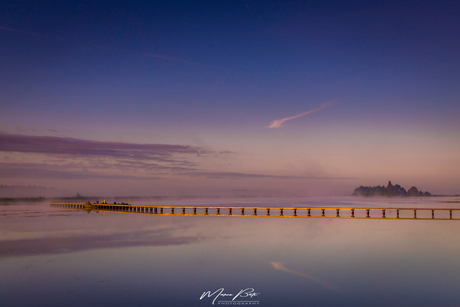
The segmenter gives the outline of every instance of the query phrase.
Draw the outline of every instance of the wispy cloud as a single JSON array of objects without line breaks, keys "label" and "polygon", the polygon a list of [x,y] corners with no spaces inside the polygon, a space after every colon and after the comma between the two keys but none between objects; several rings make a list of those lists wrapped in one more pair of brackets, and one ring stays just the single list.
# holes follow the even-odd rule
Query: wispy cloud
[{"label": "wispy cloud", "polygon": [[309,176],[282,176],[262,174],[241,173],[235,172],[214,172],[196,171],[191,172],[182,172],[181,175],[187,175],[193,177],[205,177],[213,179],[231,179],[254,178],[264,178],[285,179],[354,179],[356,178],[340,177],[331,177]]},{"label": "wispy cloud", "polygon": [[[145,56],[149,57],[153,57],[165,60],[179,62],[194,65],[207,66],[207,65],[199,63],[189,61],[170,56],[167,56],[149,53],[140,52],[132,51],[131,49],[131,52],[144,55]],[[0,30],[13,32],[30,35],[44,37],[62,41],[69,41],[69,40],[65,38],[49,37],[38,33],[11,28],[5,27],[0,27]],[[94,44],[88,44],[94,47],[113,50],[120,51],[121,49],[103,46],[98,45]]]},{"label": "wispy cloud", "polygon": [[44,178],[67,179],[78,179],[99,178],[148,180],[159,179],[165,175],[197,170],[197,161],[211,154],[215,156],[216,152],[185,145],[157,144],[139,144],[119,142],[109,142],[93,141],[71,138],[44,136],[19,135],[0,133],[0,152],[11,153],[24,153],[29,155],[20,159],[6,160],[0,164],[0,178]]},{"label": "wispy cloud", "polygon": [[281,262],[273,262],[273,261],[269,263],[274,267],[274,269],[290,273],[295,274],[299,276],[313,280],[317,282],[322,286],[325,288],[332,290],[337,290],[336,287],[330,284],[329,283],[318,278],[307,274],[286,268]]},{"label": "wispy cloud", "polygon": [[321,103],[319,107],[315,109],[302,113],[296,115],[291,117],[281,118],[283,119],[274,120],[270,126],[267,127],[269,128],[277,128],[281,127],[282,124],[287,121],[301,117],[306,115],[311,114],[325,108],[330,105],[337,102],[337,100],[331,100]]},{"label": "wispy cloud", "polygon": [[71,167],[68,165],[55,165],[43,163],[44,164],[36,163],[0,163],[0,178],[22,178],[45,179],[63,179],[68,180],[91,179],[118,179],[141,180],[154,180],[163,179],[160,177],[124,175],[114,174],[104,174],[93,171],[86,171],[87,167],[83,168],[79,170]]},{"label": "wispy cloud", "polygon": [[17,29],[10,28],[4,27],[0,27],[0,30],[15,32],[25,34],[37,36],[41,36],[41,34],[33,32],[25,31]]},{"label": "wispy cloud", "polygon": [[0,133],[0,151],[7,152],[12,152],[35,153],[83,156],[100,156],[144,160],[142,159],[166,162],[177,162],[172,157],[173,154],[203,155],[210,152],[198,147],[194,147],[185,145],[155,144],[139,144],[119,142],[112,142],[92,141],[80,139],[44,136],[17,135]]}]

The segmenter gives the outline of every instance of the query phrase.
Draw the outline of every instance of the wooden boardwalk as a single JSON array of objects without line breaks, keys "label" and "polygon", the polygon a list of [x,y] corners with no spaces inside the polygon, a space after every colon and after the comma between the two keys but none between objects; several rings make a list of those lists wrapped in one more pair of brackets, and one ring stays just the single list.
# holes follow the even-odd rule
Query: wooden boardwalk
[{"label": "wooden boardwalk", "polygon": [[246,206],[247,207],[235,206],[228,207],[222,206],[162,206],[158,205],[152,206],[142,205],[94,203],[58,203],[50,203],[51,206],[69,209],[86,210],[110,212],[172,216],[207,216],[230,217],[273,217],[296,218],[329,218],[362,219],[385,219],[416,220],[460,220],[460,209],[448,208],[362,208],[340,207],[268,207]]}]

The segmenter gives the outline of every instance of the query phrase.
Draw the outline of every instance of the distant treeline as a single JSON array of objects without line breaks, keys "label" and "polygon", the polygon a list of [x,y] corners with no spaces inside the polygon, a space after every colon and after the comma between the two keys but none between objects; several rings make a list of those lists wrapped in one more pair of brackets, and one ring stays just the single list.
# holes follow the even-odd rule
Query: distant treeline
[{"label": "distant treeline", "polygon": [[420,191],[414,186],[407,190],[398,184],[394,185],[389,180],[388,186],[376,186],[372,187],[360,186],[354,190],[353,195],[358,196],[431,196],[431,193],[427,192]]}]

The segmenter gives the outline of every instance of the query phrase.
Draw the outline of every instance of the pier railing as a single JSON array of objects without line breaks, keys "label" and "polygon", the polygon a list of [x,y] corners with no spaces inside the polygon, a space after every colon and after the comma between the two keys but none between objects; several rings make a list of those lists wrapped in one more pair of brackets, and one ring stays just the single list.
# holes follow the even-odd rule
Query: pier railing
[{"label": "pier railing", "polygon": [[142,205],[118,204],[78,203],[60,203],[58,202],[49,204],[54,207],[59,207],[69,209],[117,212],[122,213],[147,214],[152,215],[175,216],[208,216],[231,217],[273,217],[296,218],[335,218],[358,219],[398,219],[405,220],[409,219],[426,220],[460,220],[460,209],[450,208],[374,208],[330,207],[283,207],[233,206],[229,207],[223,206],[164,206],[156,205],[152,206]]}]

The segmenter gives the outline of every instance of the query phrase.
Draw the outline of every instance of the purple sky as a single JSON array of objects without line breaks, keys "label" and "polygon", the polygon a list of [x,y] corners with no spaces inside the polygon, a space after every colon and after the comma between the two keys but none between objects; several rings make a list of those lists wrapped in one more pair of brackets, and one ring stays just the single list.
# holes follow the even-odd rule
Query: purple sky
[{"label": "purple sky", "polygon": [[71,0],[58,6],[54,2],[4,1],[0,8],[0,185],[37,185],[65,189],[69,194],[104,195],[342,195],[351,193],[356,186],[385,184],[390,180],[407,188],[413,185],[436,194],[460,194],[460,57],[460,4],[456,1],[303,1],[233,1],[222,3],[202,1],[135,2],[123,1],[90,3]]}]

